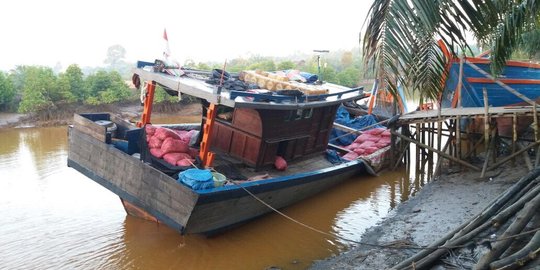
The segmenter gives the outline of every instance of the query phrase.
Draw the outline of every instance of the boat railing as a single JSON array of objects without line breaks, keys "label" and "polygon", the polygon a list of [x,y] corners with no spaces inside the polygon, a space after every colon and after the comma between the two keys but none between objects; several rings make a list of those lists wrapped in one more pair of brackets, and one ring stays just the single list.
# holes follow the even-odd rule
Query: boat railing
[{"label": "boat railing", "polygon": [[269,101],[279,103],[287,102],[296,103],[302,103],[306,102],[315,101],[325,100],[326,98],[335,96],[337,99],[341,99],[342,95],[357,92],[363,92],[364,87],[358,87],[348,90],[342,91],[335,93],[316,95],[293,96],[281,95],[273,95],[262,93],[257,93],[238,91],[230,91],[230,99],[233,100],[238,97],[253,98],[253,102],[258,102]]}]

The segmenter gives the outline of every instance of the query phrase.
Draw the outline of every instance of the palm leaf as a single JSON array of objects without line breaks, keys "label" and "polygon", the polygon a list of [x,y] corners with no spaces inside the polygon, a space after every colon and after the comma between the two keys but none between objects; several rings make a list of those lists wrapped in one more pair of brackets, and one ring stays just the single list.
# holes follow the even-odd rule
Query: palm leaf
[{"label": "palm leaf", "polygon": [[447,60],[442,54],[436,40],[442,40],[454,56],[468,49],[466,32],[471,32],[480,41],[493,47],[492,54],[493,60],[492,73],[500,72],[512,52],[520,42],[522,33],[533,25],[538,17],[540,5],[537,1],[531,0],[514,1],[509,0],[375,0],[370,9],[363,41],[364,58],[383,84],[393,95],[397,95],[397,85],[402,84],[408,92],[417,93],[423,99],[436,99],[443,87],[442,80],[445,76]]}]

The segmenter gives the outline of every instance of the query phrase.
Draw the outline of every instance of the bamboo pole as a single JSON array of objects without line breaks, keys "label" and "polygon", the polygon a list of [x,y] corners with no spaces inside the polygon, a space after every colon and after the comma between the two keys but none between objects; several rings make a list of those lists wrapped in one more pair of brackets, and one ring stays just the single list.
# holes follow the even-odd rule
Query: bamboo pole
[{"label": "bamboo pole", "polygon": [[[439,154],[438,158],[436,166],[435,165],[434,175],[440,175],[440,168],[442,164],[442,158]],[[450,143],[450,140],[448,140],[445,144],[445,145],[441,151],[445,153]]]},{"label": "bamboo pole", "polygon": [[450,246],[462,245],[466,239],[464,236],[468,235],[472,231],[479,226],[483,224],[503,206],[517,193],[540,175],[540,168],[535,168],[526,175],[522,177],[502,194],[490,202],[486,208],[467,222],[462,224],[455,229],[444,236],[440,239],[431,244],[428,248],[423,250],[392,267],[392,269],[420,269],[429,265],[447,252],[447,249],[438,249],[441,245]]},{"label": "bamboo pole", "polygon": [[[517,113],[515,112],[513,113],[512,122],[512,156],[516,151],[517,133]],[[515,157],[513,160],[514,164],[515,162]]]},{"label": "bamboo pole", "polygon": [[461,159],[461,126],[460,119],[462,119],[458,116],[457,115],[456,122],[456,157],[459,159]]},{"label": "bamboo pole", "polygon": [[[418,175],[420,163],[420,149],[419,145],[416,145],[416,163],[415,168],[417,176]],[[420,125],[418,122],[416,125],[416,140],[420,140],[421,133],[420,129]]]},{"label": "bamboo pole", "polygon": [[456,92],[458,96],[457,104],[457,108],[461,108],[462,104],[462,97],[461,92],[462,89],[463,67],[465,55],[463,53],[460,58],[459,74],[458,79],[458,85],[456,91]]},{"label": "bamboo pole", "polygon": [[484,136],[485,150],[487,150],[489,146],[489,121],[490,123],[489,116],[489,106],[488,101],[487,90],[484,86],[483,90],[484,108],[485,112],[484,117]]},{"label": "bamboo pole", "polygon": [[534,167],[538,167],[540,164],[540,145],[539,145],[536,150],[535,155],[535,160]]},{"label": "bamboo pole", "polygon": [[464,159],[470,158],[468,157],[471,156],[484,140],[484,139],[482,136],[473,146],[471,150],[467,153],[465,155],[463,158]]},{"label": "bamboo pole", "polygon": [[419,149],[421,147],[426,149],[437,153],[443,157],[444,157],[455,162],[463,165],[476,171],[480,171],[480,168],[477,167],[464,161],[458,159],[452,156],[437,150],[433,148],[419,142],[411,139],[396,132],[392,133],[394,134],[402,139],[410,142],[416,144]]},{"label": "bamboo pole", "polygon": [[409,148],[410,142],[402,143],[403,145],[399,155],[393,167],[392,166],[392,170],[396,170],[396,169],[399,165],[404,156],[407,151],[408,146]]},{"label": "bamboo pole", "polygon": [[480,177],[483,178],[485,175],[489,161],[490,155],[492,155],[495,147],[495,140],[493,139],[495,135],[496,131],[497,133],[496,129],[493,129],[491,133],[492,139],[490,145],[488,146],[487,153],[485,159]]},{"label": "bamboo pole", "polygon": [[508,228],[501,237],[505,239],[494,244],[492,249],[481,257],[474,269],[480,270],[487,269],[490,263],[499,258],[507,249],[510,245],[514,239],[512,238],[506,238],[509,236],[514,235],[522,231],[523,229],[531,219],[537,212],[540,207],[540,196],[536,196],[534,199],[527,203],[523,209],[517,214],[516,219]]},{"label": "bamboo pole", "polygon": [[532,260],[536,258],[540,252],[540,231],[537,231],[528,244],[521,249],[515,253],[503,259],[498,260],[493,262],[489,265],[491,269],[518,269],[522,267],[527,261]]}]

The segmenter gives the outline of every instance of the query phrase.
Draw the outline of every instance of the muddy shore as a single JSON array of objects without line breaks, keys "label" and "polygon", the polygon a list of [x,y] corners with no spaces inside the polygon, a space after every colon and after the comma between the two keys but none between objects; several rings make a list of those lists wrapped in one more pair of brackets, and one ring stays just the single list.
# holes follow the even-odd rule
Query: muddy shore
[{"label": "muddy shore", "polygon": [[[388,215],[380,224],[367,230],[359,241],[381,245],[390,245],[397,247],[406,245],[419,246],[426,246],[442,237],[483,210],[497,196],[528,172],[522,161],[515,164],[510,162],[496,171],[489,173],[487,177],[481,178],[477,172],[447,172],[427,184],[416,196],[401,204]],[[403,248],[377,248],[359,245],[340,255],[316,262],[310,268],[314,270],[331,269],[388,269],[407,258],[415,254],[418,250]],[[432,269],[454,269],[446,265],[439,265]]]},{"label": "muddy shore", "polygon": [[[52,126],[67,125],[71,123],[74,113],[82,113],[109,112],[120,115],[123,118],[134,123],[139,120],[144,108],[137,102],[128,102],[126,103],[96,106],[84,106],[69,105],[57,109],[30,114],[8,113],[0,112],[0,128],[18,128],[35,127]],[[199,103],[194,103],[162,104],[154,105],[153,115],[158,117],[163,116],[186,115],[201,115],[201,107]]]}]

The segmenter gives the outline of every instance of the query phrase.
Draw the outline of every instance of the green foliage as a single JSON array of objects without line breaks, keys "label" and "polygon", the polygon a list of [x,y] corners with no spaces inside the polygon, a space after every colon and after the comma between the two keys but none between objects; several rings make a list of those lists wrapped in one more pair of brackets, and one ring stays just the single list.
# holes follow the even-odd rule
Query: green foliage
[{"label": "green foliage", "polygon": [[353,67],[349,67],[344,70],[336,75],[336,82],[337,84],[353,88],[358,86],[360,77],[360,72],[357,68]]},{"label": "green foliage", "polygon": [[88,90],[88,95],[85,100],[86,103],[91,104],[112,103],[124,100],[131,96],[132,94],[128,87],[124,82],[121,77],[119,73],[115,71],[108,72],[103,70],[99,70],[94,74],[88,76],[86,80],[86,86]]},{"label": "green foliage", "polygon": [[82,70],[75,64],[69,66],[65,72],[59,75],[59,84],[61,88],[61,92],[65,100],[69,102],[80,101],[84,101],[88,95],[88,92],[84,80]]},{"label": "green foliage", "polygon": [[6,74],[0,71],[0,109],[11,109],[13,100],[14,100],[16,91],[14,86],[13,85],[13,84],[9,78]]},{"label": "green foliage", "polygon": [[524,53],[528,58],[533,59],[540,59],[540,29],[534,29],[534,30],[527,32],[522,35],[522,40],[520,46],[520,51]]},{"label": "green foliage", "polygon": [[155,90],[154,97],[154,103],[159,103],[168,102],[172,103],[179,102],[179,100],[177,96],[172,96],[167,93],[162,87],[158,85]]},{"label": "green foliage", "polygon": [[289,60],[285,61],[283,61],[278,64],[277,66],[277,70],[286,70],[295,69],[295,63]]},{"label": "green foliage", "polygon": [[265,59],[263,60],[258,62],[252,63],[254,64],[249,65],[247,69],[252,70],[258,70],[256,69],[267,71],[274,71],[276,70],[276,66],[273,60],[269,59]]},{"label": "green foliage", "polygon": [[24,113],[30,112],[51,107],[54,106],[54,102],[62,100],[62,95],[60,89],[56,83],[57,78],[54,74],[52,69],[47,67],[33,66],[28,66],[21,69],[24,73],[24,84],[22,87],[22,96],[18,111]]},{"label": "green foliage", "polygon": [[397,85],[402,84],[409,92],[418,92],[420,98],[436,100],[443,88],[440,82],[445,75],[447,58],[443,56],[437,40],[441,41],[453,55],[471,50],[468,44],[467,32],[472,33],[479,42],[493,49],[491,69],[493,74],[498,74],[517,47],[523,33],[528,32],[540,17],[540,1],[516,0],[459,1],[451,0],[434,1],[416,0],[374,0],[368,15],[366,30],[362,39],[364,58],[369,60],[368,64],[380,80],[382,86],[397,95]]}]

